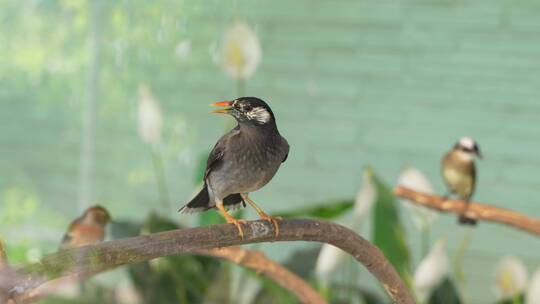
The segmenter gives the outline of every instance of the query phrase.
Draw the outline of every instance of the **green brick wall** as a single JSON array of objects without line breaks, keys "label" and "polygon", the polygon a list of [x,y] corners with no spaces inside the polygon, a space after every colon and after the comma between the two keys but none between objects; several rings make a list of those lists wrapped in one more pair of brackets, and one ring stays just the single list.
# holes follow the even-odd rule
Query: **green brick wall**
[{"label": "green brick wall", "polygon": [[[393,183],[404,165],[413,165],[426,173],[442,194],[443,188],[439,175],[439,158],[463,134],[477,138],[486,158],[479,163],[479,183],[475,199],[540,217],[540,178],[537,172],[540,167],[540,3],[532,0],[506,1],[425,0],[421,1],[351,1],[296,0],[218,1],[183,2],[181,38],[191,41],[192,50],[185,62],[163,59],[158,63],[178,65],[177,75],[147,74],[163,106],[167,127],[165,135],[167,170],[174,209],[184,203],[194,191],[195,159],[210,148],[223,131],[226,119],[206,114],[208,102],[234,97],[235,85],[212,61],[209,51],[220,38],[222,29],[238,17],[254,26],[263,46],[263,60],[256,74],[247,84],[246,93],[262,97],[272,105],[281,131],[291,145],[291,155],[273,182],[253,196],[268,210],[276,211],[330,199],[352,197],[358,189],[362,167],[370,165],[388,181]],[[63,100],[46,103],[0,98],[5,107],[0,113],[4,127],[0,134],[3,148],[0,164],[11,175],[0,177],[2,189],[21,184],[38,194],[41,203],[67,219],[76,214],[81,99],[86,69],[82,65],[73,75],[81,78],[80,84],[67,91]],[[100,103],[97,151],[97,200],[110,204],[113,215],[138,218],[157,205],[149,152],[139,141],[136,131],[136,94],[132,78],[119,72],[101,76],[103,82],[113,89],[104,91]],[[540,243],[537,238],[492,224],[481,223],[472,233],[471,247],[465,259],[466,294],[470,303],[487,303],[495,298],[490,292],[494,263],[505,254],[517,255],[525,260],[531,272],[540,266]],[[454,253],[465,230],[456,226],[454,216],[443,216],[436,223],[432,236],[447,236],[450,254]],[[418,234],[408,220],[408,234],[417,260],[420,244]],[[55,223],[46,237],[52,241],[64,224]],[[20,237],[29,230],[10,231],[8,238]],[[113,42],[105,41],[105,57],[112,52]],[[284,256],[267,246],[274,256]],[[119,102],[117,96],[132,96]],[[136,45],[143,52],[148,46]],[[114,61],[105,59],[104,65]]]}]

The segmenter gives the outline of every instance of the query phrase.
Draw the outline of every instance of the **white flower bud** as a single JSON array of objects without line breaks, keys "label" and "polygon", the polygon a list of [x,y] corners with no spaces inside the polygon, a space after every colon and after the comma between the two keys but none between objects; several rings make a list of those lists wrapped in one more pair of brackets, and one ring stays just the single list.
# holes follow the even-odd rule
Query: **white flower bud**
[{"label": "white flower bud", "polygon": [[448,274],[449,270],[449,260],[445,250],[445,239],[440,239],[435,244],[427,256],[421,261],[416,269],[414,276],[414,287],[418,302],[422,303],[426,301],[430,295],[443,281]]},{"label": "white flower bud", "polygon": [[530,281],[529,286],[526,293],[526,299],[525,299],[527,304],[540,304],[540,269],[537,269]]},{"label": "white flower bud", "polygon": [[139,88],[138,120],[139,134],[142,141],[147,144],[151,145],[155,145],[159,144],[161,140],[162,120],[162,114],[160,106],[158,102],[152,94],[149,88],[142,84]]},{"label": "white flower bud", "polygon": [[377,192],[376,188],[372,179],[372,174],[371,170],[367,169],[363,171],[362,183],[361,187],[357,194],[353,211],[353,226],[357,224],[354,223],[360,222],[368,215],[375,202],[377,198]]},{"label": "white flower bud", "polygon": [[[398,185],[420,192],[429,194],[433,194],[434,192],[432,184],[422,172],[415,168],[409,167],[402,171],[398,179]],[[425,207],[416,205],[408,200],[402,200],[403,204],[410,213],[415,225],[419,230],[423,230],[431,226],[434,221],[438,218],[438,213]]]},{"label": "white flower bud", "polygon": [[330,282],[332,276],[347,255],[340,249],[332,245],[328,244],[324,244],[322,247],[317,260],[315,270],[315,274],[319,281],[326,285]]},{"label": "white flower bud", "polygon": [[258,38],[247,24],[243,22],[237,22],[227,29],[223,36],[221,43],[221,64],[228,75],[235,79],[247,79],[254,73],[260,62],[262,55],[262,50]]},{"label": "white flower bud", "polygon": [[499,261],[496,266],[494,288],[496,294],[500,300],[511,299],[523,292],[526,286],[528,278],[528,273],[523,263],[519,258],[512,256],[507,256]]}]

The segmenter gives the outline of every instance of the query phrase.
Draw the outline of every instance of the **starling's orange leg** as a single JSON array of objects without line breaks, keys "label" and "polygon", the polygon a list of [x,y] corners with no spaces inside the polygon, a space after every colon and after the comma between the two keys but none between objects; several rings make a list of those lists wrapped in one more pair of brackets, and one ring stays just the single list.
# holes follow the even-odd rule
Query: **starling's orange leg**
[{"label": "starling's orange leg", "polygon": [[223,215],[228,223],[234,224],[237,228],[240,236],[243,240],[244,233],[243,235],[243,230],[241,226],[241,224],[245,224],[247,222],[244,220],[238,220],[236,219],[227,212],[223,206],[223,202],[218,202],[217,201],[216,206],[218,209]]},{"label": "starling's orange leg", "polygon": [[254,203],[246,194],[241,194],[242,198],[254,208],[259,215],[261,219],[263,219],[269,221],[275,228],[275,236],[277,237],[279,234],[279,228],[278,221],[282,220],[282,218],[280,217],[274,217],[270,216],[267,214]]}]

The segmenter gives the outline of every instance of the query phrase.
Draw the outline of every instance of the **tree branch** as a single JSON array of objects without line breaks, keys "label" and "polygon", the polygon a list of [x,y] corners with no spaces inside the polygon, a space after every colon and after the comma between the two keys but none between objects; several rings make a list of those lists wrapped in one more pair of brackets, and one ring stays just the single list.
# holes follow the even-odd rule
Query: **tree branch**
[{"label": "tree branch", "polygon": [[260,251],[249,250],[239,247],[229,247],[225,248],[217,248],[206,250],[200,250],[196,251],[197,254],[221,258],[254,270],[267,276],[283,288],[288,290],[298,298],[301,303],[323,304],[327,302],[308,284],[302,279],[283,266],[269,259]]},{"label": "tree branch", "polygon": [[[195,250],[191,253],[223,259],[250,269],[267,276],[283,288],[288,290],[298,298],[302,303],[325,304],[327,303],[314,289],[301,278],[284,267],[277,263],[267,258],[262,252],[236,247],[231,247]],[[18,297],[19,302],[26,303],[31,303],[44,298],[56,292],[61,285],[75,283],[94,274],[89,274],[83,277],[68,276],[49,281],[26,293]]]},{"label": "tree branch", "polygon": [[273,228],[267,221],[251,221],[244,225],[244,239],[239,239],[236,227],[229,224],[174,230],[136,237],[65,250],[44,257],[40,262],[23,267],[17,270],[19,277],[14,280],[16,284],[6,285],[1,283],[7,282],[0,277],[0,290],[16,290],[18,294],[23,294],[48,281],[62,277],[71,276],[83,277],[89,274],[93,274],[119,266],[147,261],[155,258],[177,254],[184,252],[196,252],[200,250],[231,246],[243,244],[276,241],[312,241],[331,244],[349,253],[365,266],[381,283],[392,299],[397,303],[412,304],[414,300],[395,270],[379,249],[349,229],[337,224],[316,220],[285,220],[280,223],[280,235],[275,238]]},{"label": "tree branch", "polygon": [[416,204],[440,211],[445,212],[460,214],[466,209],[465,214],[468,218],[494,222],[504,224],[532,234],[540,238],[540,220],[535,219],[523,214],[510,210],[486,205],[472,202],[467,205],[465,201],[447,199],[438,196],[422,193],[400,186],[394,188],[394,194],[398,197],[409,200]]}]

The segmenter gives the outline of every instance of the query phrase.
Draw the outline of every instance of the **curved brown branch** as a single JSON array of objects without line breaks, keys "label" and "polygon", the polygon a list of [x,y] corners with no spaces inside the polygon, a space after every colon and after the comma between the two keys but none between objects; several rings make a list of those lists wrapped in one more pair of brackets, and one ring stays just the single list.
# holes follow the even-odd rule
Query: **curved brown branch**
[{"label": "curved brown branch", "polygon": [[323,304],[327,302],[308,284],[302,279],[283,266],[267,258],[261,251],[249,250],[239,247],[228,247],[224,248],[217,248],[206,250],[200,250],[195,253],[203,255],[221,258],[254,270],[267,276],[283,288],[288,290],[295,295],[303,303]]},{"label": "curved brown branch", "polygon": [[39,286],[24,293],[16,295],[17,303],[32,303],[40,300],[57,293],[60,288],[64,286],[72,284],[76,284],[82,280],[90,277],[94,274],[89,274],[86,276],[68,276],[62,277],[48,281]]},{"label": "curved brown branch", "polygon": [[[234,246],[236,247],[229,247],[197,250],[192,252],[196,254],[223,259],[253,270],[266,276],[275,281],[275,283],[288,290],[298,298],[303,303],[323,304],[327,303],[311,286],[298,276],[279,264],[267,258],[261,251],[250,250]],[[49,281],[25,294],[18,297],[19,301],[25,303],[30,303],[44,298],[56,292],[59,287],[65,284],[70,284],[75,283],[84,277],[69,276]],[[89,274],[87,277],[93,274]]]},{"label": "curved brown branch", "polygon": [[168,231],[137,237],[124,239],[66,250],[46,256],[38,263],[29,265],[18,270],[21,278],[16,280],[17,286],[0,286],[9,290],[15,287],[19,294],[28,292],[47,281],[66,276],[72,276],[83,277],[88,274],[92,274],[127,264],[133,264],[161,257],[187,252],[252,243],[279,241],[312,241],[331,244],[349,253],[365,266],[381,283],[393,300],[398,303],[413,304],[414,300],[395,270],[379,249],[349,229],[337,224],[316,220],[286,220],[281,222],[279,236],[275,238],[273,228],[267,221],[249,221],[244,226],[244,238],[240,240],[235,226],[228,224]]},{"label": "curved brown branch", "polygon": [[540,220],[535,219],[523,214],[510,210],[486,205],[473,202],[470,202],[467,207],[465,201],[447,199],[438,196],[422,193],[400,186],[394,188],[394,194],[398,197],[406,199],[423,206],[440,211],[461,214],[466,207],[465,215],[470,218],[480,220],[495,222],[507,225],[532,234],[540,238]]}]

